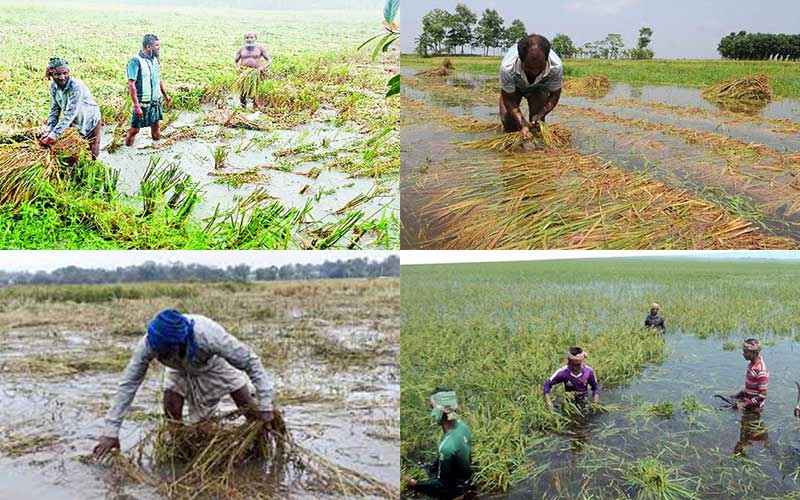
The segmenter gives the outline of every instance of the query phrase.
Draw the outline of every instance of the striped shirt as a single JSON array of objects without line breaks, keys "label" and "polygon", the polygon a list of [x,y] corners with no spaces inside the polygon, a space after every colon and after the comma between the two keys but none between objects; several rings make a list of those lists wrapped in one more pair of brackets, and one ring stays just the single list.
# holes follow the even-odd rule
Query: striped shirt
[{"label": "striped shirt", "polygon": [[747,369],[745,381],[745,388],[742,392],[745,408],[763,408],[767,393],[767,389],[769,378],[769,373],[766,365],[763,360],[763,358],[759,356],[756,361],[750,364]]}]

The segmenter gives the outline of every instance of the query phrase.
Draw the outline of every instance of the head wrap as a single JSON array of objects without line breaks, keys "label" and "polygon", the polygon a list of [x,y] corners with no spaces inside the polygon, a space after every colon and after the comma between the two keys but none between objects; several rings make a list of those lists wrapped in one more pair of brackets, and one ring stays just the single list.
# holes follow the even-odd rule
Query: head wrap
[{"label": "head wrap", "polygon": [[196,347],[194,340],[194,332],[193,330],[194,322],[189,320],[177,311],[171,309],[159,312],[150,322],[148,326],[147,337],[151,348],[158,352],[168,352],[185,343],[187,346],[187,353],[189,360],[193,357]]},{"label": "head wrap", "polygon": [[655,303],[655,302],[651,304],[651,309],[660,310],[661,306],[657,303]]},{"label": "head wrap", "polygon": [[755,338],[751,338],[744,341],[742,346],[744,350],[759,352],[761,351],[762,347],[761,343]]},{"label": "head wrap", "polygon": [[442,391],[431,396],[430,402],[433,407],[430,414],[432,423],[435,424],[439,423],[446,414],[448,420],[453,420],[457,419],[457,413],[458,405],[455,391]]},{"label": "head wrap", "polygon": [[55,70],[61,67],[68,67],[68,63],[65,59],[57,57],[51,57],[49,61],[47,70],[46,71],[46,78],[50,78]]},{"label": "head wrap", "polygon": [[583,350],[580,354],[574,355],[570,352],[568,352],[568,360],[571,362],[582,362],[584,359],[588,357],[588,353],[584,351]]}]

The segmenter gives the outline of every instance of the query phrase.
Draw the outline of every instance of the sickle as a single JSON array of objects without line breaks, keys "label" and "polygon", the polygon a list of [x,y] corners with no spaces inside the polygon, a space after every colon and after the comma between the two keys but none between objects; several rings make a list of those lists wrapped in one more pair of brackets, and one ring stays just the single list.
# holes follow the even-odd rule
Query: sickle
[{"label": "sickle", "polygon": [[797,399],[796,406],[800,406],[800,382],[795,381],[795,383],[798,389],[798,395]]},{"label": "sickle", "polygon": [[731,406],[735,405],[734,404],[734,403],[724,396],[717,394],[715,394],[714,397],[717,398],[721,399],[723,401],[727,404]]}]

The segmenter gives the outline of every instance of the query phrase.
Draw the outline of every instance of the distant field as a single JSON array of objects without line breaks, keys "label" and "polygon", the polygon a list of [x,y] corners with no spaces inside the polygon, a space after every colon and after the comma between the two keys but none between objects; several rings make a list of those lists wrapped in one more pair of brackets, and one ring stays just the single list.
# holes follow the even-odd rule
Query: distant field
[{"label": "distant field", "polygon": [[[703,87],[725,80],[763,71],[770,76],[773,90],[777,97],[800,98],[800,62],[696,60],[660,60],[644,61],[589,59],[567,59],[565,63],[565,76],[570,77],[580,77],[598,73],[605,74],[614,82],[624,82],[634,84],[652,84]],[[490,74],[496,72],[502,58],[495,56],[449,56],[458,70]],[[418,56],[401,55],[401,64],[405,66],[439,65],[444,57],[423,58]]]}]

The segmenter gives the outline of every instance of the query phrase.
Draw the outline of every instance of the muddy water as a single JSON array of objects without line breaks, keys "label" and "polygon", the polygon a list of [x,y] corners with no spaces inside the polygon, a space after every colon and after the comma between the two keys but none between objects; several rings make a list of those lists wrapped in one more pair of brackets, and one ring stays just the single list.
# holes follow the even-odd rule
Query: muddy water
[{"label": "muddy water", "polygon": [[[0,498],[117,499],[148,499],[162,498],[146,486],[114,482],[107,466],[85,460],[103,429],[103,416],[114,393],[120,373],[86,372],[77,375],[46,378],[3,373],[0,382],[0,436],[54,436],[54,441],[15,457],[0,454]],[[325,369],[313,360],[295,362],[288,370],[272,371],[278,402],[283,394],[290,399],[281,407],[292,433],[298,443],[323,455],[334,462],[374,477],[389,485],[399,486],[399,376],[396,362],[397,346],[389,343],[389,349],[367,367]],[[123,451],[128,451],[155,426],[160,415],[163,371],[154,361],[119,435]],[[9,331],[0,354],[0,372],[6,360],[39,354],[72,353],[78,356],[75,339],[96,344],[98,340],[85,332],[53,336],[50,331]],[[317,496],[293,484],[286,484],[291,498],[311,498]],[[378,332],[355,328],[357,335],[367,335],[373,342],[385,341]],[[235,409],[232,401],[225,397],[219,411]],[[132,347],[136,340],[130,337],[115,344]],[[291,402],[291,394],[311,394],[295,402]],[[336,334],[344,338],[348,329],[344,328]]]},{"label": "muddy water", "polygon": [[[139,191],[141,179],[153,155],[162,159],[162,165],[176,164],[196,182],[200,183],[203,195],[194,213],[195,217],[202,218],[212,215],[218,205],[222,210],[236,206],[237,201],[261,187],[287,207],[302,208],[309,199],[312,203],[311,216],[322,223],[337,220],[336,211],[358,196],[380,190],[382,194],[358,206],[369,218],[378,217],[384,212],[396,214],[399,210],[399,198],[396,180],[355,177],[342,171],[328,168],[324,160],[302,162],[285,171],[268,168],[276,163],[276,152],[309,143],[320,146],[315,152],[332,152],[364,138],[354,130],[335,126],[329,113],[321,109],[311,122],[287,130],[263,131],[232,129],[202,125],[202,113],[184,112],[162,132],[162,143],[172,133],[183,127],[190,127],[198,132],[198,138],[179,141],[161,148],[158,141],[152,141],[149,130],[144,129],[138,134],[132,147],[122,146],[111,154],[106,149],[113,139],[113,126],[104,127],[99,160],[120,171],[119,189],[132,197]],[[219,146],[229,146],[227,165],[220,173],[242,172],[257,167],[257,171],[266,176],[266,180],[233,187],[211,173],[215,173],[212,151]],[[265,138],[275,139],[268,146],[260,147],[250,141]],[[317,179],[302,175],[314,168],[322,169]],[[219,130],[225,131],[226,137],[214,137]],[[258,119],[258,114],[249,114],[250,119]]]},{"label": "muddy water", "polygon": [[[584,116],[577,112],[556,109],[549,117],[549,122],[561,124],[572,131],[572,143],[581,153],[600,157],[634,173],[642,173],[661,181],[674,188],[687,190],[727,208],[759,225],[766,233],[800,240],[800,214],[787,214],[787,210],[796,200],[795,178],[770,168],[766,161],[756,162],[746,159],[730,162],[716,155],[706,147],[687,144],[682,138],[658,132],[649,132]],[[404,164],[418,165],[428,161],[430,151],[425,149],[424,142],[429,141],[438,144],[453,144],[456,138],[441,127],[417,131],[411,125],[402,129],[401,137],[418,138],[416,146],[405,146],[402,155]],[[463,107],[449,111],[484,121],[497,121],[497,108],[488,106]],[[441,105],[431,93],[404,86],[403,91],[407,96],[434,105]],[[413,221],[416,206],[422,206],[414,200],[414,207],[405,207],[406,180],[401,188],[404,197],[403,222],[410,221],[415,227],[425,224],[424,220]],[[660,120],[665,123],[704,130],[711,128],[671,118]],[[403,248],[417,248],[423,240],[412,241],[408,234]],[[619,107],[613,111],[631,118],[642,118]],[[758,132],[762,138],[773,133],[761,127]],[[497,155],[491,152],[469,151],[471,155]],[[577,105],[586,105],[589,99],[574,100]],[[476,138],[460,134],[461,141]],[[451,146],[437,146],[436,151],[446,150]],[[603,107],[596,103],[589,107]],[[777,150],[781,145],[773,143]]]},{"label": "muddy water", "polygon": [[[744,381],[746,364],[739,350],[724,351],[720,339],[702,339],[680,332],[666,334],[665,340],[671,353],[661,365],[648,368],[626,388],[602,391],[602,373],[598,374],[601,386],[601,399],[604,403],[621,405],[620,410],[586,419],[562,435],[549,434],[538,449],[531,450],[531,457],[535,465],[551,464],[536,477],[512,490],[506,498],[577,498],[582,490],[601,498],[635,497],[637,490],[625,481],[622,470],[642,458],[658,456],[661,461],[678,469],[680,477],[687,478],[691,490],[697,489],[699,498],[736,498],[786,494],[800,488],[800,421],[791,415],[798,394],[793,380],[800,380],[800,371],[796,362],[800,349],[800,343],[780,338],[763,350],[762,355],[770,371],[769,392],[760,425],[746,426],[742,434],[742,411],[712,409],[719,404],[713,394],[727,395],[739,390]],[[639,416],[634,410],[643,402],[672,402],[676,413],[670,418]],[[691,414],[697,419],[690,422],[690,415],[680,410],[681,399],[690,393],[710,410]]]}]

